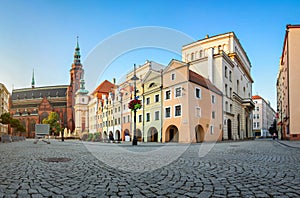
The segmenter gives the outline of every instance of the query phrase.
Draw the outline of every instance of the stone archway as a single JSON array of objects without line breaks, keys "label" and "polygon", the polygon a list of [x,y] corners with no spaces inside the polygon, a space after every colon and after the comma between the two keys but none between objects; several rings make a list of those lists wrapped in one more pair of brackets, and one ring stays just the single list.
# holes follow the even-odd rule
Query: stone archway
[{"label": "stone archway", "polygon": [[113,132],[111,130],[109,133],[109,140],[114,140]]},{"label": "stone archway", "polygon": [[128,129],[125,129],[123,133],[123,141],[130,141],[131,138],[130,133]]},{"label": "stone archway", "polygon": [[150,127],[152,128],[149,128],[147,136],[147,142],[158,142],[158,132],[156,128],[154,127]]},{"label": "stone archway", "polygon": [[115,137],[116,140],[118,141],[122,140],[121,139],[120,131],[118,130],[116,130]]},{"label": "stone archway", "polygon": [[201,125],[197,125],[195,128],[195,134],[196,142],[199,143],[204,141],[205,133],[203,127]]},{"label": "stone archway", "polygon": [[170,125],[167,129],[165,135],[166,133],[165,137],[165,141],[168,142],[178,142],[179,140],[179,133],[178,128],[174,125]]},{"label": "stone archway", "polygon": [[137,141],[142,142],[142,134],[141,130],[137,128],[136,131],[136,133]]},{"label": "stone archway", "polygon": [[232,123],[230,119],[228,119],[227,122],[227,128],[228,140],[232,140]]},{"label": "stone archway", "polygon": [[104,133],[103,139],[105,140],[109,139],[107,137],[107,132],[105,130],[104,132],[103,135]]}]

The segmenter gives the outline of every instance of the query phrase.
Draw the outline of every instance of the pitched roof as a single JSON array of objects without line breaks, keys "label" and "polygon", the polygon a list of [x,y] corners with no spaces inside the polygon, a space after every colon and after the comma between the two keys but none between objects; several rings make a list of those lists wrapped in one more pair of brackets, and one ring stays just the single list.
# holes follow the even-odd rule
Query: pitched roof
[{"label": "pitched roof", "polygon": [[108,93],[115,85],[107,80],[104,80],[93,92],[92,94],[99,93]]},{"label": "pitched roof", "polygon": [[214,92],[220,95],[222,95],[222,92],[210,82],[210,80],[205,78],[201,75],[194,72],[190,70],[189,71],[189,81],[190,81],[199,85],[208,89],[209,90]]},{"label": "pitched roof", "polygon": [[264,99],[262,97],[258,95],[256,95],[252,96],[252,98],[253,100],[258,99]]}]

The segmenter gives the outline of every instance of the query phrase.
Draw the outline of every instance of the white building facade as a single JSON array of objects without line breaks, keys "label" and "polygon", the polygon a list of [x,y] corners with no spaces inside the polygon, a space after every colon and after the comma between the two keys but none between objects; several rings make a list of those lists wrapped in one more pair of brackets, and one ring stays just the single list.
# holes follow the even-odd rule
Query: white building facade
[{"label": "white building facade", "polygon": [[272,135],[272,134],[269,133],[269,129],[274,122],[274,121],[276,117],[276,113],[272,107],[271,106],[269,101],[264,100],[261,96],[257,95],[256,95],[252,97],[252,98],[255,104],[255,108],[253,112],[253,133],[254,131],[256,137],[268,137]]},{"label": "white building facade", "polygon": [[252,111],[254,107],[254,104],[251,98],[252,96],[252,83],[254,82],[251,76],[251,64],[246,53],[240,43],[236,36],[233,32],[227,33],[211,37],[207,36],[205,39],[199,40],[190,44],[183,46],[182,51],[182,61],[188,63],[191,70],[209,79],[213,85],[214,85],[223,92],[223,139],[230,139],[235,140],[251,138],[253,137],[252,128]]}]

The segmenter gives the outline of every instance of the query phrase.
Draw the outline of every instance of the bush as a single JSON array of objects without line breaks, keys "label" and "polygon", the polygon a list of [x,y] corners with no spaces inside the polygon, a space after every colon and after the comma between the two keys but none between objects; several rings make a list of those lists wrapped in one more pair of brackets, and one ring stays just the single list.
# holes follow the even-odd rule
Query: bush
[{"label": "bush", "polygon": [[98,132],[94,134],[94,139],[93,140],[97,142],[101,141],[102,138],[100,137],[100,133]]},{"label": "bush", "polygon": [[92,141],[93,139],[93,134],[91,133],[89,133],[87,138],[86,141]]}]

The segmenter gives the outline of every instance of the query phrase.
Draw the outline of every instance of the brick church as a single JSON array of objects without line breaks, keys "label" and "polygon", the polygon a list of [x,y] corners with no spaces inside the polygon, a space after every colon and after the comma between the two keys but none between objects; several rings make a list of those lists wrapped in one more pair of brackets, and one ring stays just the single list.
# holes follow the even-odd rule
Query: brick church
[{"label": "brick church", "polygon": [[42,123],[43,119],[48,117],[51,112],[57,112],[60,117],[60,122],[62,127],[67,127],[67,129],[73,132],[75,128],[75,114],[74,116],[75,95],[76,91],[80,88],[80,79],[83,79],[84,71],[80,59],[80,50],[77,37],[77,41],[75,49],[74,58],[70,71],[70,85],[60,85],[39,87],[35,87],[34,72],[32,78],[31,87],[27,88],[16,89],[12,90],[11,103],[10,113],[14,119],[18,119],[21,123],[26,129],[24,136],[29,137],[35,137],[35,124],[39,124]]}]

